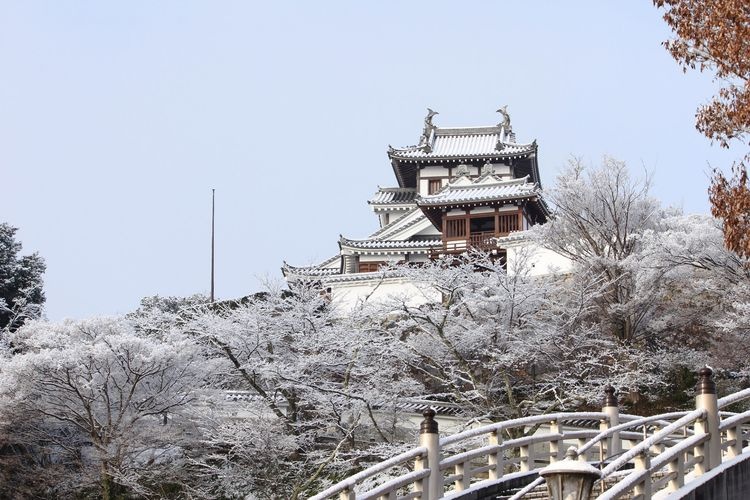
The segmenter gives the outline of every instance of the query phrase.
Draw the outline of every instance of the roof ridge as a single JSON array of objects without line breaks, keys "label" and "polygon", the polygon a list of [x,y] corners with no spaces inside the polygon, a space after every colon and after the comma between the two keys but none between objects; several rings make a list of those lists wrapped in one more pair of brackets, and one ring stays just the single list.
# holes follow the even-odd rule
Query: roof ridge
[{"label": "roof ridge", "polygon": [[326,265],[330,264],[340,257],[339,253],[335,255],[317,265],[317,267],[322,267]]},{"label": "roof ridge", "polygon": [[490,125],[488,126],[476,126],[454,127],[435,127],[435,135],[450,135],[454,132],[458,134],[463,133],[469,135],[485,133],[485,132],[492,133],[500,133],[502,126]]},{"label": "roof ridge", "polygon": [[385,240],[367,239],[358,240],[347,238],[340,234],[339,243],[340,246],[346,246],[355,248],[372,249],[380,249],[385,248],[389,249],[408,248],[429,248],[442,243],[442,238],[437,235],[430,239]]},{"label": "roof ridge", "polygon": [[[435,196],[439,194],[444,190],[455,189],[471,189],[479,187],[479,182],[486,179],[488,176],[492,176],[497,179],[497,182],[492,184],[494,186],[505,186],[530,184],[535,187],[538,184],[529,182],[529,174],[523,177],[507,179],[498,178],[497,174],[485,174],[484,176],[480,176],[475,179],[471,179],[471,184],[461,185],[456,185],[453,181],[449,183],[439,192],[429,196]],[[454,180],[462,179],[459,177]],[[421,197],[423,200],[425,197]]]},{"label": "roof ridge", "polygon": [[384,187],[378,186],[378,191],[381,192],[412,192],[416,191],[416,188],[402,187]]},{"label": "roof ridge", "polygon": [[356,239],[350,238],[340,235],[339,241],[356,242],[365,242],[388,243],[397,243],[412,242],[429,241],[433,239],[441,239],[441,235],[435,234],[437,235],[427,235],[432,237],[431,238],[417,239],[395,240],[391,240],[385,239],[381,240],[370,238]]}]

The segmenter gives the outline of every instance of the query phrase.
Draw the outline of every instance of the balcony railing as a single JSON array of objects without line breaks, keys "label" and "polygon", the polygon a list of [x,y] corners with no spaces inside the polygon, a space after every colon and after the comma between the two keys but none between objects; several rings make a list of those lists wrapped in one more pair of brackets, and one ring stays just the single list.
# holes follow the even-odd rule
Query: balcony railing
[{"label": "balcony railing", "polygon": [[468,243],[469,247],[484,250],[496,248],[495,238],[497,237],[493,231],[487,231],[483,232],[474,233],[470,234]]},{"label": "balcony railing", "polygon": [[487,251],[491,252],[495,255],[505,255],[504,250],[499,249],[495,239],[500,236],[491,231],[470,234],[469,238],[453,239],[444,241],[441,246],[430,248],[429,257],[434,259],[447,254],[461,254],[473,249]]}]

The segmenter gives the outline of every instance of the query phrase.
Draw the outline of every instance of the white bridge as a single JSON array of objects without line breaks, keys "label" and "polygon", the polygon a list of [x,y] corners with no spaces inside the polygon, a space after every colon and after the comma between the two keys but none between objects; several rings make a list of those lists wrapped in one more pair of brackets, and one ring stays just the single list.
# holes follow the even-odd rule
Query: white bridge
[{"label": "white bridge", "polygon": [[749,430],[750,412],[732,413],[723,410],[733,404],[750,399],[750,388],[717,400],[711,369],[702,368],[696,388],[696,409],[645,417],[620,414],[613,388],[607,387],[605,402],[601,412],[554,413],[494,423],[441,438],[433,410],[425,411],[418,446],[364,470],[313,496],[310,500],[399,500],[552,498],[556,500],[599,499],[703,498],[728,499],[750,498],[750,447],[743,448],[743,438]]}]

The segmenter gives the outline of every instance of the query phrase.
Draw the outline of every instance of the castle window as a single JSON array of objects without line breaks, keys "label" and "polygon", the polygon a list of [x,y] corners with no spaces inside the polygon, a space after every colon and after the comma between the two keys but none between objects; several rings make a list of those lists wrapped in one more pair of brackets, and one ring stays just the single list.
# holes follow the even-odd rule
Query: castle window
[{"label": "castle window", "polygon": [[457,238],[466,237],[466,218],[461,218],[459,219],[446,219],[445,223],[445,227],[446,237],[451,238]]},{"label": "castle window", "polygon": [[428,185],[428,195],[431,195],[436,193],[440,190],[442,186],[442,182],[441,179],[430,179]]},{"label": "castle window", "polygon": [[494,232],[495,228],[495,222],[494,217],[471,218],[470,228],[471,234],[477,233]]},{"label": "castle window", "polygon": [[386,263],[382,261],[374,261],[370,262],[359,262],[359,272],[373,272],[378,271],[379,267]]}]

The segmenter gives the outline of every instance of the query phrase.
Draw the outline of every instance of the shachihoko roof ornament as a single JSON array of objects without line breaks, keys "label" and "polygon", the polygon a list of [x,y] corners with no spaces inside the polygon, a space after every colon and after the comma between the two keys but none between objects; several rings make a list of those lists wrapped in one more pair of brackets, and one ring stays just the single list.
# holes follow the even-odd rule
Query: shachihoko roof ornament
[{"label": "shachihoko roof ornament", "polygon": [[426,153],[430,153],[432,151],[431,142],[431,137],[434,130],[435,126],[432,122],[433,117],[439,113],[433,110],[428,107],[427,110],[428,112],[425,118],[424,123],[424,128],[417,147],[423,149]]},{"label": "shachihoko roof ornament", "polygon": [[500,127],[504,127],[507,133],[512,132],[511,122],[509,113],[507,111],[507,105],[505,105],[496,111],[503,116],[503,121],[497,125]]}]

